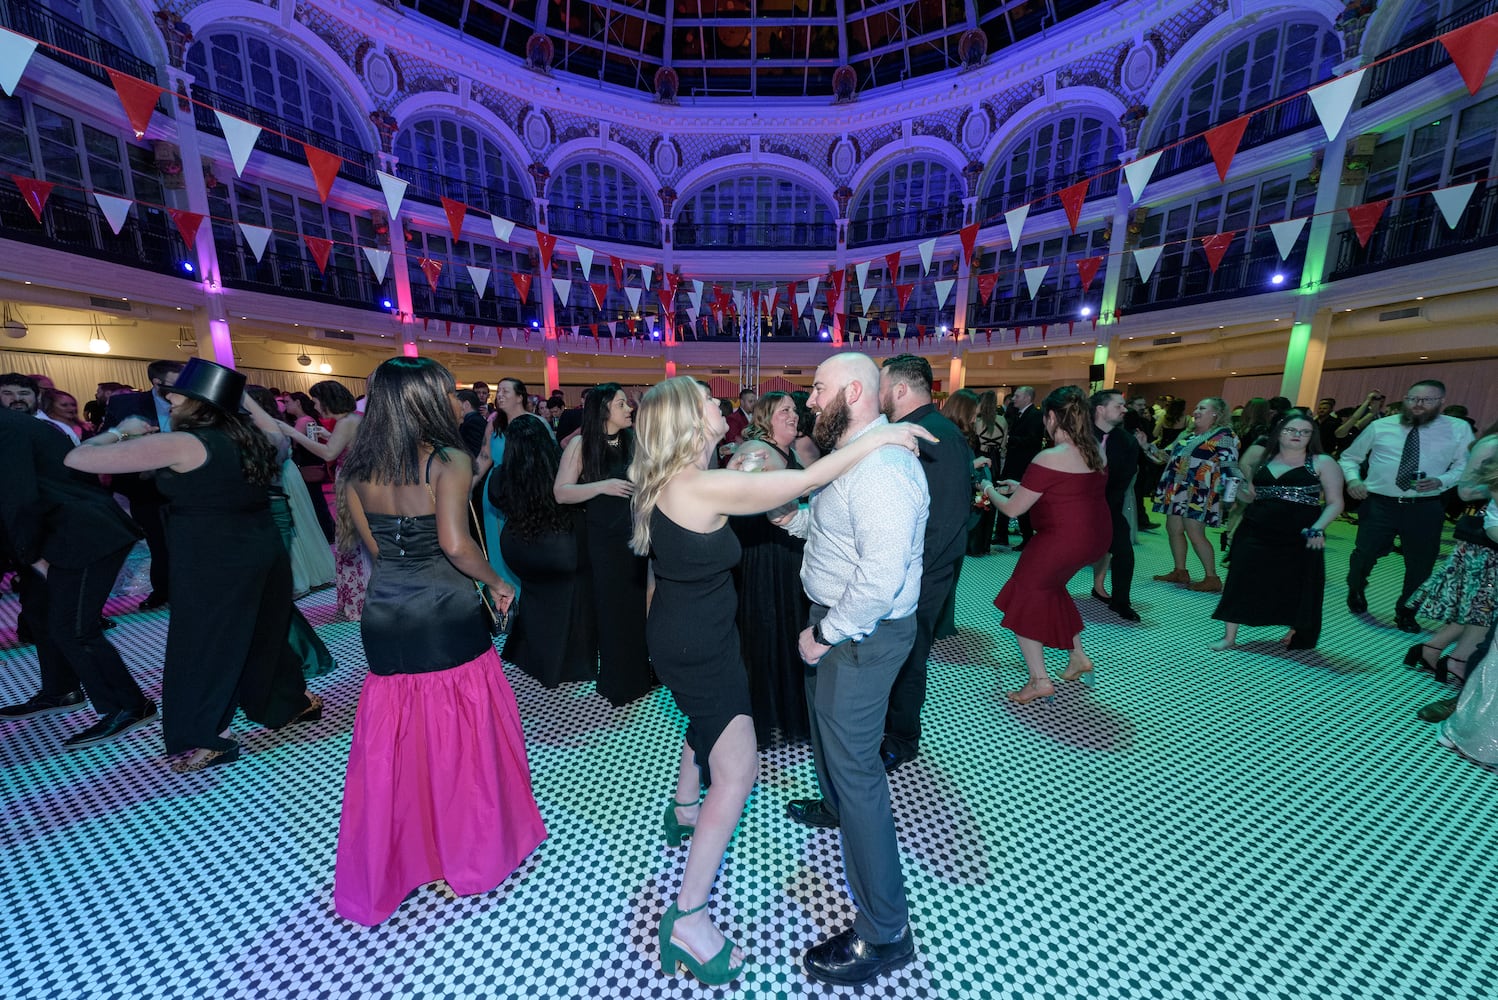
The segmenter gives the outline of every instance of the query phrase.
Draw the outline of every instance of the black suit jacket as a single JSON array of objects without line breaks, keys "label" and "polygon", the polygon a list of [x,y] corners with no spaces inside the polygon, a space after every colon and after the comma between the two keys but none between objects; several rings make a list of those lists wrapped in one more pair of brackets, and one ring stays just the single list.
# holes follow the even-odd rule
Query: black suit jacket
[{"label": "black suit jacket", "polygon": [[1012,418],[1009,422],[1009,436],[1002,478],[1020,480],[1028,466],[1044,447],[1044,427],[1039,408],[1032,404],[1023,413]]},{"label": "black suit jacket", "polygon": [[[101,431],[113,429],[127,418],[133,416],[141,417],[154,427],[160,425],[152,391],[117,393],[108,400]],[[112,488],[130,501],[133,511],[138,505],[153,506],[163,506],[166,502],[154,483],[155,471],[138,474],[116,474],[111,477]]]},{"label": "black suit jacket", "polygon": [[972,471],[973,454],[961,431],[932,404],[926,404],[909,413],[898,422],[914,422],[929,431],[938,439],[936,443],[919,442],[921,466],[927,480],[930,502],[923,552],[923,574],[928,576],[951,567],[965,554],[968,518],[972,507],[973,492]]},{"label": "black suit jacket", "polygon": [[62,568],[80,568],[131,544],[141,536],[133,522],[93,476],[65,468],[64,459],[74,446],[68,436],[46,422],[8,410],[0,410],[0,467],[6,471],[6,486],[0,490],[0,521],[12,552],[25,565],[43,559]]},{"label": "black suit jacket", "polygon": [[1141,449],[1132,433],[1121,426],[1107,435],[1105,441],[1103,432],[1094,426],[1095,436],[1104,449],[1108,465],[1105,489],[1105,498],[1110,511],[1116,516],[1121,516],[1125,499],[1129,485],[1137,473]]}]

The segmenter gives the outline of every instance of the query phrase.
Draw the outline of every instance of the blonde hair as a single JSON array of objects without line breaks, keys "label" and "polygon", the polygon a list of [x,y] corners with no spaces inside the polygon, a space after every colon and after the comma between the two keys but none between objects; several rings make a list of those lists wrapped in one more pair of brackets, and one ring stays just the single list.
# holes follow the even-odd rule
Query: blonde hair
[{"label": "blonde hair", "polygon": [[634,487],[631,503],[633,527],[629,548],[638,555],[649,555],[651,543],[650,521],[663,490],[674,477],[697,462],[706,444],[707,429],[703,416],[704,389],[694,378],[678,376],[659,383],[642,396],[635,419],[635,448],[627,475]]}]

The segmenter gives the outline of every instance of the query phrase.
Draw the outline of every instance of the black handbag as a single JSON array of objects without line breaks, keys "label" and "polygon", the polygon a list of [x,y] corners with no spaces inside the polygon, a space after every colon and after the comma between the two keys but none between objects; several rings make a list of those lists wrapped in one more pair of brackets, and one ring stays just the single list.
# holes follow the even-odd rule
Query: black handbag
[{"label": "black handbag", "polygon": [[1454,526],[1453,535],[1456,540],[1470,544],[1478,545],[1491,549],[1498,550],[1498,545],[1488,536],[1484,526],[1484,515],[1469,511],[1463,513]]}]

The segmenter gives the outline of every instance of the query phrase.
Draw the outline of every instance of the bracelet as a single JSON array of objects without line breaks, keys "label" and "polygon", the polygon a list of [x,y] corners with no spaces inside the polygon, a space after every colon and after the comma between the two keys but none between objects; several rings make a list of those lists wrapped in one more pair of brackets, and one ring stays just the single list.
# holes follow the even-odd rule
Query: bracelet
[{"label": "bracelet", "polygon": [[1323,529],[1309,528],[1302,529],[1301,534],[1308,539],[1313,538],[1323,538],[1325,533]]}]

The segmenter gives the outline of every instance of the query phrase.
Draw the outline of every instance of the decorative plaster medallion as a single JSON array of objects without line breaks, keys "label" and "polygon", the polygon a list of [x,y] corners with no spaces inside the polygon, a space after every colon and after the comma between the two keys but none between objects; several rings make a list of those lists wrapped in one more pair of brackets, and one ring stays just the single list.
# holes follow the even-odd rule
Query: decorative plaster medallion
[{"label": "decorative plaster medallion", "polygon": [[657,143],[654,153],[654,166],[661,177],[668,177],[674,174],[680,165],[680,157],[674,142],[669,139],[663,139]]},{"label": "decorative plaster medallion", "polygon": [[544,115],[540,112],[532,111],[526,115],[523,126],[523,133],[527,144],[533,151],[538,152],[544,150],[551,142],[551,129]]},{"label": "decorative plaster medallion", "polygon": [[381,99],[388,99],[397,91],[397,75],[389,58],[383,51],[371,50],[365,57],[363,68],[364,78],[372,94]]},{"label": "decorative plaster medallion", "polygon": [[962,126],[961,134],[963,143],[970,152],[975,152],[981,150],[989,139],[990,133],[989,117],[982,108],[969,111]]},{"label": "decorative plaster medallion", "polygon": [[1120,81],[1123,87],[1132,93],[1142,93],[1147,87],[1155,72],[1157,64],[1154,48],[1147,43],[1136,46],[1130,51],[1123,64]]},{"label": "decorative plaster medallion", "polygon": [[836,176],[848,176],[856,166],[856,153],[852,143],[846,139],[839,139],[833,147],[831,158],[831,165]]}]

